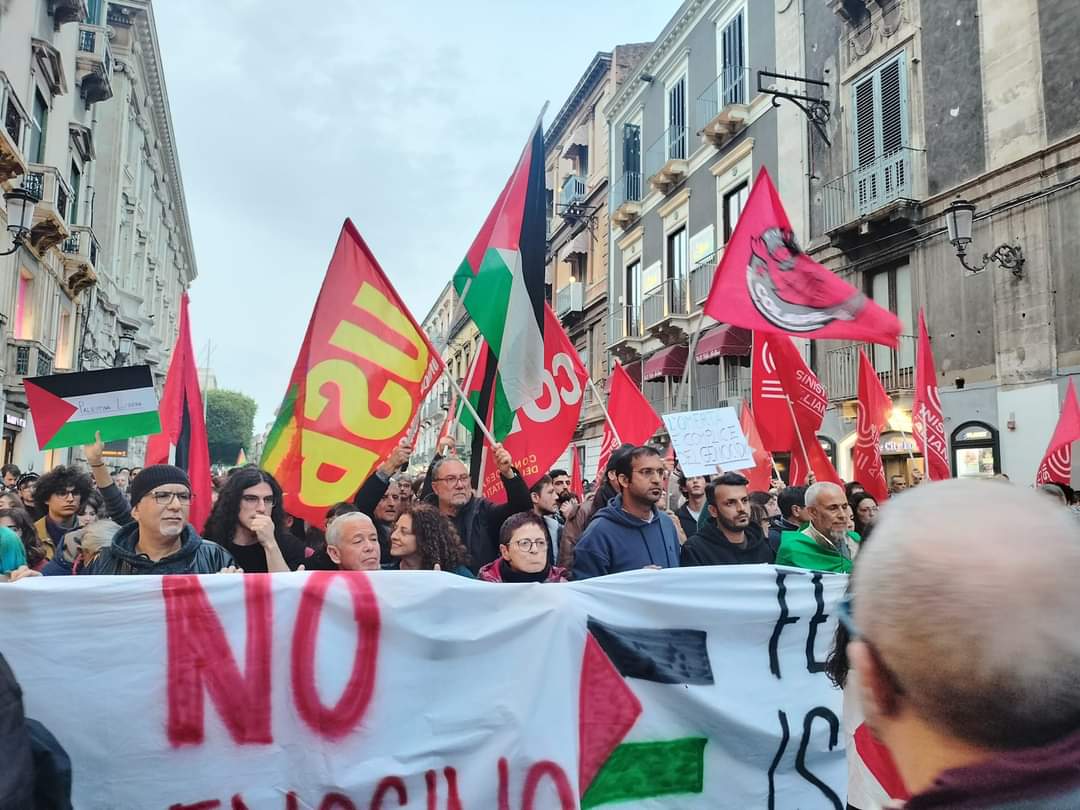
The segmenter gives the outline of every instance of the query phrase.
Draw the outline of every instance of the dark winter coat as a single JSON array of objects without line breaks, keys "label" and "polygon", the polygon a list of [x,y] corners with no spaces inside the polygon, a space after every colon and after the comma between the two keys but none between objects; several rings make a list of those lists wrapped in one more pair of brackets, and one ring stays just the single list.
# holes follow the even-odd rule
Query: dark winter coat
[{"label": "dark winter coat", "polygon": [[623,511],[621,494],[595,514],[574,550],[573,579],[578,580],[619,572],[639,569],[652,565],[666,568],[679,567],[679,543],[677,531],[670,517],[653,507],[651,521],[644,521]]},{"label": "dark winter coat", "polygon": [[731,543],[714,521],[710,520],[702,525],[694,535],[690,537],[681,550],[681,566],[774,563],[775,555],[765,538],[763,531],[758,525],[752,522],[745,529],[745,542],[740,546]]},{"label": "dark winter coat", "polygon": [[135,551],[139,536],[139,527],[137,523],[131,523],[121,528],[114,537],[111,545],[103,547],[96,558],[86,569],[85,574],[115,575],[120,574],[205,574],[216,573],[225,567],[235,565],[235,560],[226,550],[216,543],[203,539],[190,524],[185,525],[181,535],[181,548],[175,553],[155,562],[145,555]]}]

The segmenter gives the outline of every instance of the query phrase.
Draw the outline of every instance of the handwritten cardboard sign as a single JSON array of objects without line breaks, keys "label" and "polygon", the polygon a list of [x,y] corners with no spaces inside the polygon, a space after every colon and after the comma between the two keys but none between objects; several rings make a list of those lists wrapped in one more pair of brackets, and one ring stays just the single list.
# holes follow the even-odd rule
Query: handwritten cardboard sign
[{"label": "handwritten cardboard sign", "polygon": [[736,471],[754,466],[753,451],[741,429],[738,416],[732,407],[667,414],[662,417],[678,457],[681,468],[688,477],[716,474],[718,466],[725,471]]}]

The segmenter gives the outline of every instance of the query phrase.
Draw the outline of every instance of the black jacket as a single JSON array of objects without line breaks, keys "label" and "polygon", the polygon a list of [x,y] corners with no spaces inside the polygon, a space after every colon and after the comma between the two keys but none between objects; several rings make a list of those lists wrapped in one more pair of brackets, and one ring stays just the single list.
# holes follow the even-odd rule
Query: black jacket
[{"label": "black jacket", "polygon": [[715,522],[710,519],[682,547],[680,566],[769,563],[775,562],[775,554],[767,543],[760,527],[752,521],[745,530],[745,542],[741,547],[730,543]]},{"label": "black jacket", "polygon": [[775,556],[779,549],[783,532],[800,531],[800,526],[791,522],[780,516],[774,516],[770,521],[770,526],[768,534],[767,541]]},{"label": "black jacket", "polygon": [[226,550],[216,543],[201,538],[190,524],[186,524],[181,535],[182,544],[179,551],[156,562],[135,551],[139,533],[138,523],[131,523],[121,528],[114,537],[111,545],[103,547],[97,557],[85,571],[86,574],[114,575],[119,574],[205,574],[216,573],[226,566],[235,565],[235,560]]},{"label": "black jacket", "polygon": [[[681,524],[686,540],[698,532],[698,519],[694,518],[689,509],[688,502],[681,505],[675,514]],[[702,507],[703,511],[707,509],[707,505],[703,502]]]},{"label": "black jacket", "polygon": [[[507,503],[498,505],[484,498],[473,496],[458,512],[452,520],[469,555],[469,567],[475,575],[483,566],[499,557],[499,534],[503,523],[512,514],[532,510],[532,501],[527,487],[519,473],[509,479],[499,476],[507,494]],[[435,500],[433,493],[430,499]]]},{"label": "black jacket", "polygon": [[380,561],[383,566],[389,564],[394,561],[389,552],[392,527],[388,524],[375,518],[375,509],[389,487],[390,478],[384,479],[378,471],[374,471],[361,486],[354,499],[354,504],[357,510],[371,518],[376,528],[381,551]]}]

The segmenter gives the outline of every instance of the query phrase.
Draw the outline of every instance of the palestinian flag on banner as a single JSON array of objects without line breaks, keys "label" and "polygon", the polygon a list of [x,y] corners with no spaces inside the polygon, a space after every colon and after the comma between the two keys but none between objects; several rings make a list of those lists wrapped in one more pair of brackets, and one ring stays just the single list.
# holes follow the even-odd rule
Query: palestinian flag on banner
[{"label": "palestinian flag on banner", "polygon": [[133,366],[72,374],[60,374],[23,379],[23,383],[40,449],[44,450],[92,444],[99,430],[104,441],[154,434],[161,430],[157,398],[149,366]]},{"label": "palestinian flag on banner", "polygon": [[546,224],[544,145],[541,124],[539,120],[514,171],[453,278],[454,288],[490,349],[486,354],[498,365],[494,400],[493,433],[500,442],[512,424],[511,413],[540,395],[544,360],[544,303]]}]

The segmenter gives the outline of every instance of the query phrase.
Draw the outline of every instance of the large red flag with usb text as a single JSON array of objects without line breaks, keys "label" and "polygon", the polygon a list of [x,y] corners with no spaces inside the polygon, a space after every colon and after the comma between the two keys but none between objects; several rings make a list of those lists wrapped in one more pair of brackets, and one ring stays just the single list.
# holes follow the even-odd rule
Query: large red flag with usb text
[{"label": "large red flag with usb text", "polygon": [[1060,483],[1071,484],[1072,476],[1072,443],[1080,439],[1080,409],[1074,383],[1070,381],[1058,423],[1037,474],[1036,485],[1048,483]]},{"label": "large red flag with usb text", "polygon": [[881,435],[888,425],[888,417],[892,407],[892,402],[883,387],[875,369],[864,351],[860,349],[860,363],[858,383],[858,407],[856,441],[853,451],[854,478],[862,484],[867,492],[880,503],[889,497],[881,453],[880,440]]},{"label": "large red flag with usb text", "polygon": [[913,434],[918,447],[924,458],[926,478],[932,481],[949,479],[951,475],[942,405],[937,384],[935,365],[923,311],[920,311],[914,399],[912,412]]},{"label": "large red flag with usb text", "polygon": [[815,339],[844,339],[874,342],[896,347],[901,328],[899,319],[832,272],[803,253],[795,241],[791,226],[779,196],[766,170],[762,167],[720,261],[703,311],[718,321],[762,332],[786,334]]}]

